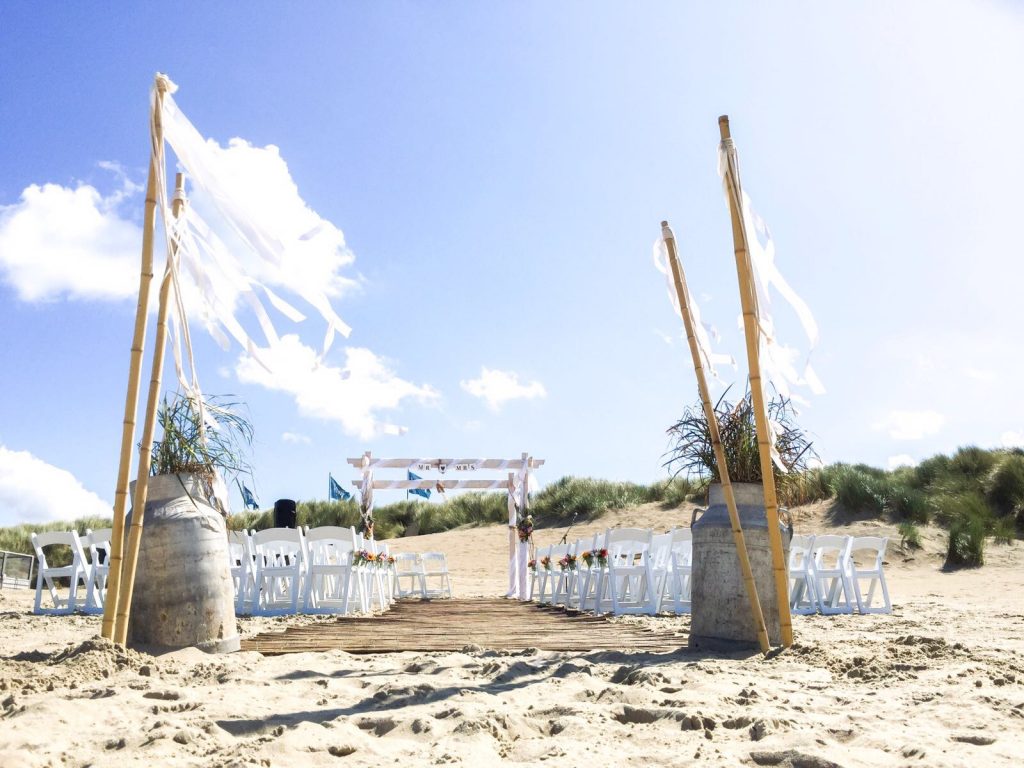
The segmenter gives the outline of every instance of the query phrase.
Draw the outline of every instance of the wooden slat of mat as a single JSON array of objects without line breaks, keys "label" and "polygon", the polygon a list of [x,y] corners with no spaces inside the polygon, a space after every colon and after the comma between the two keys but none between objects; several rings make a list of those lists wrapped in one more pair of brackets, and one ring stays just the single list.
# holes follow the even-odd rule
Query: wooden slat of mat
[{"label": "wooden slat of mat", "polygon": [[528,648],[559,651],[641,650],[655,652],[671,652],[684,644],[686,639],[670,631],[655,631],[632,625],[610,622],[605,618],[533,604],[500,599],[467,599],[463,600],[400,601],[389,612],[373,617],[339,617],[336,621],[289,628],[282,632],[266,633],[242,641],[242,650],[259,652],[268,655],[301,652],[340,650],[355,654],[410,651],[425,652],[451,652],[472,645],[491,650],[522,650]]}]

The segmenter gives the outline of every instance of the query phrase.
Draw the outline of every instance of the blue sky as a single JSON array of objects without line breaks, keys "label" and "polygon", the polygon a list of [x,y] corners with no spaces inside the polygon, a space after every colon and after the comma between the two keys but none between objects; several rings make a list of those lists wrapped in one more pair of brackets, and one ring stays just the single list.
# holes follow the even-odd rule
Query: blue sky
[{"label": "blue sky", "polygon": [[[247,374],[238,347],[224,353],[196,326],[197,362],[205,393],[234,393],[248,403],[257,434],[253,457],[257,495],[266,507],[277,497],[323,498],[330,471],[349,488],[345,458],[370,450],[381,456],[513,457],[525,450],[547,461],[542,482],[570,474],[648,482],[664,476],[665,430],[697,396],[692,368],[650,251],[663,218],[673,223],[692,290],[729,350],[745,370],[729,221],[716,171],[719,114],[730,114],[747,190],[773,231],[781,270],[814,311],[822,335],[813,362],[828,391],[800,415],[824,461],[911,462],[964,445],[1024,445],[1019,331],[1024,111],[1024,11],[1015,3],[361,3],[132,5],[95,7],[8,1],[0,15],[0,524],[74,516],[108,508],[113,496],[134,303],[113,285],[137,280],[137,243],[148,154],[147,99],[155,71],[166,71],[179,86],[176,102],[206,138],[276,146],[305,204],[342,230],[354,261],[338,271],[357,285],[334,296],[333,307],[354,329],[323,361],[329,371],[351,365],[346,347],[366,356],[381,386],[353,394],[325,379],[282,383]],[[318,347],[324,324],[312,315],[303,324],[275,321],[297,346]],[[401,437],[369,433],[386,422],[409,428]],[[797,341],[796,326],[779,310],[783,336]]]}]

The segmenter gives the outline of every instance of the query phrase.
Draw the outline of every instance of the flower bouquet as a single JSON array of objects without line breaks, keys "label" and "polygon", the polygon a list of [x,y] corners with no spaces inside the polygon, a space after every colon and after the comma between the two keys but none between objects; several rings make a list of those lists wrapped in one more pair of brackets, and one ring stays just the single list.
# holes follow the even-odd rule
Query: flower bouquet
[{"label": "flower bouquet", "polygon": [[376,563],[377,558],[373,553],[368,550],[363,549],[356,552],[354,558],[355,565],[372,565]]},{"label": "flower bouquet", "polygon": [[551,558],[548,556],[546,556],[541,559],[540,564],[541,568],[550,572],[551,568]]},{"label": "flower bouquet", "polygon": [[518,537],[520,542],[524,543],[529,541],[533,533],[534,527],[532,515],[525,515],[518,521],[517,526]]},{"label": "flower bouquet", "polygon": [[559,565],[562,571],[569,571],[577,569],[577,557],[572,554],[567,554],[559,560]]},{"label": "flower bouquet", "polygon": [[387,570],[394,566],[395,560],[394,556],[383,554],[377,555],[376,561],[377,567],[383,570]]},{"label": "flower bouquet", "polygon": [[597,562],[598,566],[602,567],[606,567],[608,565],[609,551],[605,548],[601,548],[594,553],[594,556]]},{"label": "flower bouquet", "polygon": [[528,562],[528,566],[529,570],[533,573],[537,572],[537,559],[530,559]]}]

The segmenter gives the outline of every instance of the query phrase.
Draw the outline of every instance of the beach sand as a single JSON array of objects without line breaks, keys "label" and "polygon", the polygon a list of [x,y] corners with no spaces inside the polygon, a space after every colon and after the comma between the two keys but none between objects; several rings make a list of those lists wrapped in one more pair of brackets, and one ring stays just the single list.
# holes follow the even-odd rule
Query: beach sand
[{"label": "beach sand", "polygon": [[[1024,546],[988,545],[983,569],[942,572],[943,532],[924,528],[925,550],[907,556],[899,551],[894,526],[876,521],[851,522],[832,519],[824,505],[796,511],[797,532],[890,535],[886,572],[894,607],[893,615],[793,616],[796,645],[771,657],[690,653],[685,647],[668,654],[613,652],[568,653],[466,649],[457,653],[353,655],[338,651],[265,657],[251,652],[214,656],[190,649],[155,657],[118,648],[99,638],[98,616],[32,616],[30,590],[0,589],[0,766],[201,766],[490,765],[681,766],[695,764],[731,766],[1024,766]],[[485,526],[390,542],[394,551],[443,551],[448,554],[456,596],[502,595],[506,586],[504,526]],[[690,522],[690,509],[667,510],[651,505],[611,514],[573,530],[572,538],[614,525],[667,527]],[[244,637],[335,617],[240,618]],[[687,617],[617,618],[686,630]],[[561,537],[562,529],[536,531],[543,546]]]}]

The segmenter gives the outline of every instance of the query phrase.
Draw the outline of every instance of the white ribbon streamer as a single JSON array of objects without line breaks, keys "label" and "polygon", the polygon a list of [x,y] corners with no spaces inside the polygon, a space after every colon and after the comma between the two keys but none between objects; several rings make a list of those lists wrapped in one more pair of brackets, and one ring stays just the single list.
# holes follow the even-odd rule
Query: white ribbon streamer
[{"label": "white ribbon streamer", "polygon": [[[797,402],[807,402],[792,391],[792,387],[806,387],[813,394],[823,394],[825,389],[808,361],[818,341],[818,328],[810,309],[784,278],[775,263],[775,247],[768,227],[753,209],[750,198],[740,186],[736,150],[731,138],[720,143],[718,171],[723,181],[727,204],[732,200],[739,203],[744,225],[744,234],[753,272],[758,324],[762,343],[760,356],[763,377],[770,380],[780,394]],[[771,288],[776,290],[784,301],[793,309],[807,337],[808,348],[801,371],[796,365],[800,355],[799,350],[781,343],[778,339],[771,311]]]},{"label": "white ribbon streamer", "polygon": [[[708,373],[716,379],[720,379],[715,365],[729,365],[735,368],[737,363],[731,355],[712,352],[710,336],[718,337],[717,330],[702,321],[699,306],[690,294],[687,287],[687,301],[694,324],[694,332],[703,366]],[[671,235],[670,230],[655,242],[653,247],[654,267],[666,277],[669,300],[677,316],[682,320],[682,314],[669,262],[669,254],[664,238],[666,234]]]},{"label": "white ribbon streamer", "polygon": [[[218,224],[232,234],[232,246],[228,246],[215,230],[192,209],[183,220],[177,242],[178,258],[186,267],[197,288],[201,304],[200,314],[212,335],[223,345],[227,338],[221,327],[248,353],[258,359],[257,346],[236,317],[235,304],[239,299],[251,309],[268,345],[276,344],[279,337],[257,291],[261,291],[276,310],[293,322],[301,322],[306,317],[266,285],[252,278],[237,254],[238,246],[270,265],[276,281],[316,309],[327,323],[322,355],[328,352],[336,332],[348,337],[351,329],[334,311],[321,287],[313,285],[296,267],[312,248],[339,248],[340,233],[322,221],[309,231],[298,233],[289,232],[284,223],[246,208],[243,202],[252,190],[237,188],[239,182],[226,164],[218,145],[205,139],[181,111],[171,95],[177,87],[162,75],[165,88],[161,118],[164,138],[172,148],[190,180],[215,206]],[[184,331],[184,306],[178,306]],[[167,221],[166,205],[162,200],[161,208]],[[178,282],[176,267],[174,281]]]}]

